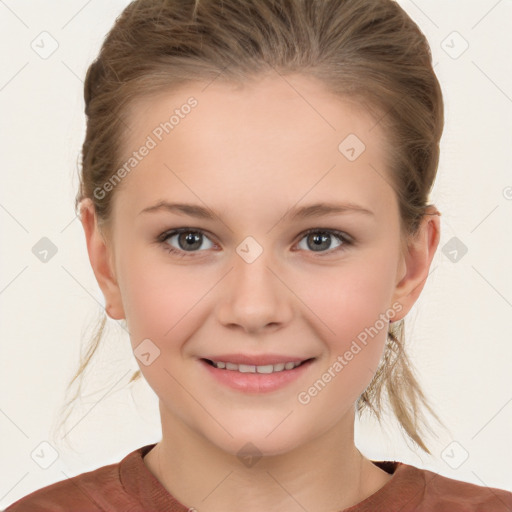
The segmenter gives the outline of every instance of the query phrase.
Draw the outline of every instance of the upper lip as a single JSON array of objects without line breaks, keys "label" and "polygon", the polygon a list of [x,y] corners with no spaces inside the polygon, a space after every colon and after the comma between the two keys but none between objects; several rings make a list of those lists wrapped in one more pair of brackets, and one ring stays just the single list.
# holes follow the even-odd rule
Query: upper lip
[{"label": "upper lip", "polygon": [[217,362],[227,362],[235,364],[242,364],[260,366],[290,362],[299,363],[312,358],[305,358],[300,356],[273,354],[247,355],[239,353],[237,354],[222,354],[213,356],[209,356],[202,358]]}]

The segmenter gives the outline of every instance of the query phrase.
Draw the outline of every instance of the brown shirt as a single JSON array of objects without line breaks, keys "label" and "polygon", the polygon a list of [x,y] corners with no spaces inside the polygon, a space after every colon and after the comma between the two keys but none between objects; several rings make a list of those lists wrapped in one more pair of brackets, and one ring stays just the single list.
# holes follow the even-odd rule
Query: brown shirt
[{"label": "brown shirt", "polygon": [[[130,453],[118,463],[105,466],[47,486],[31,493],[9,506],[4,512],[83,512],[110,511],[137,512],[188,512],[190,508],[200,510],[200,503],[190,503],[188,507],[177,501],[161,484],[145,465],[143,458],[156,444],[150,444],[142,447]],[[382,488],[358,504],[340,512],[424,512],[428,511],[443,512],[512,512],[512,492],[468,483],[448,478],[433,472],[395,461],[371,461],[393,476]],[[234,503],[233,510],[238,510],[238,506]]]}]

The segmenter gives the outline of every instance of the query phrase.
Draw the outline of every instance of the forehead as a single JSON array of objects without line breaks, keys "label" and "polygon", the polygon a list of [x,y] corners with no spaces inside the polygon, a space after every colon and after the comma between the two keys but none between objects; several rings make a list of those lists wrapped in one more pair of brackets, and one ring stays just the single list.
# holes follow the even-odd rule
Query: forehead
[{"label": "forehead", "polygon": [[362,104],[335,96],[313,78],[297,75],[268,77],[239,86],[221,81],[187,84],[171,92],[141,98],[132,105],[129,117],[130,131],[124,145],[126,159],[145,145],[151,148],[124,180],[123,188],[130,197],[130,204],[142,207],[149,201],[175,194],[218,199],[222,194],[230,196],[242,195],[249,201],[259,201],[265,196],[271,205],[278,195],[289,202],[295,202],[306,194],[328,194],[331,200],[341,196],[354,201],[357,197],[368,204],[391,200],[393,191],[387,178],[386,141],[375,118]]},{"label": "forehead", "polygon": [[[128,145],[132,145],[154,131],[162,124],[171,121],[172,138],[177,140],[184,128],[200,130],[202,136],[222,138],[222,130],[236,130],[238,137],[257,134],[259,138],[266,137],[270,141],[275,140],[275,136],[292,135],[286,139],[293,142],[302,136],[313,141],[327,136],[326,145],[350,130],[363,139],[371,139],[372,144],[383,134],[379,132],[378,119],[381,115],[377,108],[370,113],[367,103],[348,96],[339,96],[329,91],[324,84],[312,77],[300,75],[281,76],[274,75],[252,80],[242,84],[236,84],[218,79],[210,82],[190,82],[171,91],[164,91],[147,96],[142,95],[130,104],[128,119],[130,127]],[[188,107],[193,100],[195,107]]]}]

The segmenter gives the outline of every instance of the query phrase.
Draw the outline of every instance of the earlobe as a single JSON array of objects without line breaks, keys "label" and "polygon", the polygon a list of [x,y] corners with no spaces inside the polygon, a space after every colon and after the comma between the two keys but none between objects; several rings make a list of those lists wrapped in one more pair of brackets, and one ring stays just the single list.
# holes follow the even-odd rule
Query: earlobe
[{"label": "earlobe", "polygon": [[[401,274],[396,274],[402,276],[397,283],[395,289],[392,303],[399,302],[403,308],[400,314],[400,318],[404,317],[411,309],[421,293],[428,277],[431,264],[439,243],[440,237],[440,214],[435,207],[430,207],[422,219],[417,233],[415,237],[409,241],[401,265]],[[395,323],[399,318],[394,318]]]},{"label": "earlobe", "polygon": [[106,311],[109,316],[114,319],[121,319],[125,318],[121,297],[120,289],[116,277],[111,248],[106,242],[103,234],[100,230],[98,226],[94,205],[89,197],[80,202],[80,219],[84,230],[89,258],[94,274],[104,296],[106,305]]}]

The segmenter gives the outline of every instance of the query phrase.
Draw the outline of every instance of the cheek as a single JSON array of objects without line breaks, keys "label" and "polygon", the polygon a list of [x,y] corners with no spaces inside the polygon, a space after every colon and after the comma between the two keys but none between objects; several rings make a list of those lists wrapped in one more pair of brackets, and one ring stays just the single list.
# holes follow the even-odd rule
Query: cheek
[{"label": "cheek", "polygon": [[[334,272],[331,268],[323,273],[318,273],[314,281],[310,281],[308,296],[304,301],[316,315],[309,316],[314,331],[323,337],[328,358],[319,370],[318,378],[337,391],[333,394],[325,393],[323,400],[334,400],[330,406],[353,402],[364,390],[372,379],[382,357],[387,337],[388,321],[394,314],[390,302],[393,290],[393,269],[397,263],[390,257],[383,259],[381,254],[371,253],[368,257],[348,260]],[[306,284],[301,289],[306,290]]]},{"label": "cheek", "polygon": [[194,307],[206,293],[211,286],[205,279],[203,273],[186,269],[186,267],[174,264],[165,265],[165,253],[157,262],[149,263],[147,255],[134,255],[123,265],[121,290],[127,322],[132,340],[132,344],[136,345],[143,339],[148,338],[162,341],[171,339],[176,333],[180,333],[181,338],[186,337],[185,331],[193,319],[197,324],[197,318],[194,317]]},{"label": "cheek", "polygon": [[392,260],[373,259],[365,258],[358,261],[347,261],[346,265],[340,266],[335,272],[331,269],[322,273],[317,273],[314,280],[309,279],[303,288],[308,297],[305,301],[318,316],[317,323],[323,323],[326,329],[332,339],[337,339],[342,346],[346,341],[355,337],[366,328],[376,325],[382,329],[383,325],[379,318],[392,308],[390,302],[393,291],[393,276],[391,270],[394,265]]},{"label": "cheek", "polygon": [[314,377],[298,398],[299,403],[307,406],[308,413],[325,415],[325,421],[334,423],[339,420],[339,415],[345,412],[365,390],[374,376],[383,354],[387,337],[388,321],[393,314],[389,304],[392,280],[389,273],[392,263],[381,262],[381,264],[373,262],[373,267],[366,262],[360,262],[341,268],[335,273],[331,272],[315,280],[315,285],[309,288],[308,299],[304,301],[316,315],[309,316],[313,331],[322,336],[327,354],[326,360],[320,365]]},{"label": "cheek", "polygon": [[[209,283],[202,272],[188,270],[178,265],[166,265],[161,258],[158,263],[148,264],[148,255],[138,258],[133,255],[124,270],[124,278],[121,288],[132,349],[138,365],[146,381],[159,397],[174,397],[168,407],[177,408],[175,412],[178,416],[179,409],[187,399],[179,382],[186,381],[186,374],[182,373],[181,362],[183,355],[183,347],[204,319],[198,316],[205,295],[215,282]],[[143,359],[146,353],[150,354],[148,359]]]}]

